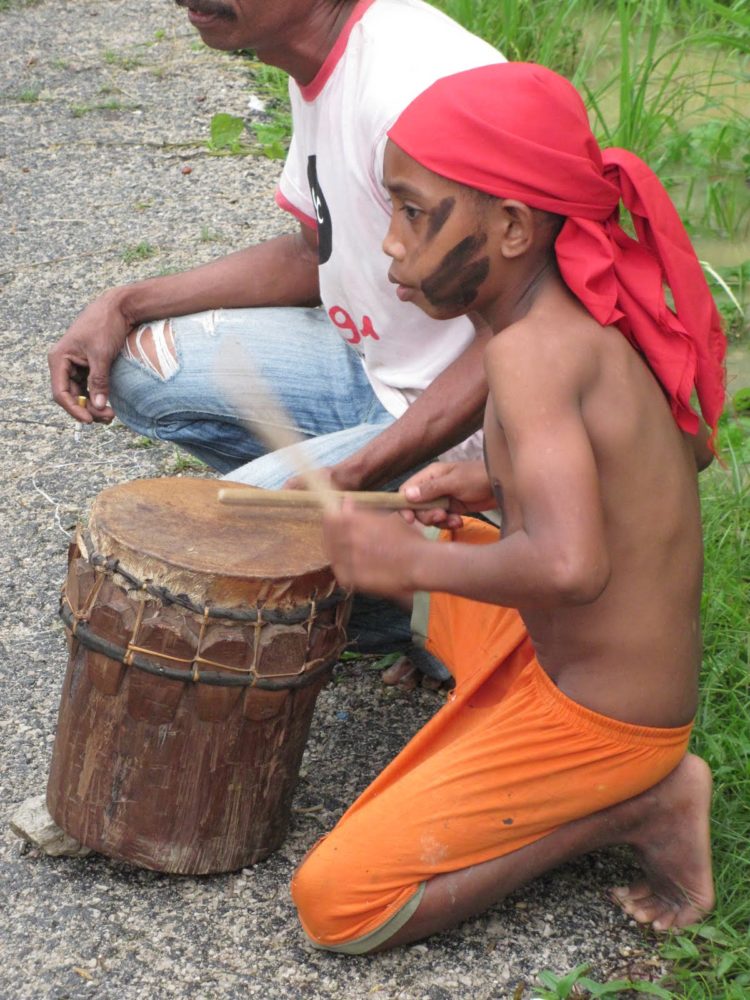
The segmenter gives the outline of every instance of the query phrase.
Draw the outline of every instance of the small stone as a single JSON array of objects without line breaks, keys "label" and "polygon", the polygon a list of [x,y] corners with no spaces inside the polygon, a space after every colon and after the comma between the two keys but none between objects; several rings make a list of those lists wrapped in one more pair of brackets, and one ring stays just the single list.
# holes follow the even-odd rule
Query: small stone
[{"label": "small stone", "polygon": [[10,820],[10,828],[16,835],[32,844],[50,856],[84,857],[91,853],[91,849],[84,846],[78,841],[68,835],[54,823],[47,809],[45,795],[41,794],[25,800],[18,808]]}]

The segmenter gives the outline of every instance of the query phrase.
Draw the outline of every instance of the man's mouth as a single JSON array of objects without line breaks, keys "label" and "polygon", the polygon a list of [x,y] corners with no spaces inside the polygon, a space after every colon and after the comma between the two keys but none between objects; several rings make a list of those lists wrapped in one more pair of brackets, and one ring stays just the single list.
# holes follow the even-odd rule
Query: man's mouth
[{"label": "man's mouth", "polygon": [[216,18],[222,18],[230,20],[235,18],[235,14],[232,8],[220,2],[214,2],[214,0],[175,0],[176,4],[181,7],[186,8],[192,22],[197,24],[206,22]]}]

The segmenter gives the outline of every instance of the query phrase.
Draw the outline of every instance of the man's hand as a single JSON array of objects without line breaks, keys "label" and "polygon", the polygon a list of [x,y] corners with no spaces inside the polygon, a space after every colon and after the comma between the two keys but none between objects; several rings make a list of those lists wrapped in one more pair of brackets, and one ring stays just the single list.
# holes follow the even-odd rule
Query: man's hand
[{"label": "man's hand", "polygon": [[406,511],[402,516],[409,521],[416,519],[426,525],[437,525],[452,529],[461,527],[461,514],[493,509],[497,504],[491,488],[483,462],[477,460],[461,462],[436,462],[419,471],[403,484],[400,491],[412,502],[428,502],[442,496],[451,497],[451,503],[448,511],[438,508],[418,512]]},{"label": "man's hand", "polygon": [[397,514],[383,515],[357,509],[354,501],[346,500],[340,510],[324,514],[323,524],[325,548],[337,579],[342,586],[402,601],[409,601],[415,589],[411,577],[411,569],[418,546],[427,544],[418,526],[406,524]]},{"label": "man's hand", "polygon": [[[129,333],[141,323],[154,319],[181,316],[213,309],[311,305],[319,302],[316,242],[315,232],[302,225],[299,233],[287,233],[181,273],[143,280],[105,292],[84,310],[48,355],[54,400],[81,422],[110,421],[114,415],[107,403],[110,370]],[[79,406],[78,399],[88,387],[89,407]]]},{"label": "man's hand", "polygon": [[[112,364],[122,347],[131,327],[117,306],[115,297],[106,293],[96,300],[83,311],[60,340],[48,352],[53,399],[76,419],[83,423],[100,422],[110,423],[115,415],[108,403],[109,373]],[[88,394],[88,405],[81,405],[78,398]]]}]

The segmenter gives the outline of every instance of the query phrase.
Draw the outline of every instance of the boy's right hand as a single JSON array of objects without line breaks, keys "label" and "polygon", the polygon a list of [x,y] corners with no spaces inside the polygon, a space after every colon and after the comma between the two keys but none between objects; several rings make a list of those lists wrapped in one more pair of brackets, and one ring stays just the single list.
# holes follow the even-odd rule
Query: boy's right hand
[{"label": "boy's right hand", "polygon": [[461,526],[461,514],[492,509],[497,506],[483,461],[478,460],[459,462],[436,462],[419,471],[401,486],[400,490],[411,502],[427,502],[446,495],[452,499],[448,511],[438,508],[415,512],[405,511],[402,516],[409,521],[417,519],[424,525],[437,525],[447,528],[457,528]]},{"label": "boy's right hand", "polygon": [[[114,296],[105,294],[90,304],[78,317],[59,341],[50,348],[48,355],[53,399],[73,417],[83,423],[102,422],[109,423],[115,415],[108,403],[109,372],[132,327],[119,308]],[[78,398],[88,395],[88,405],[81,405]]]}]

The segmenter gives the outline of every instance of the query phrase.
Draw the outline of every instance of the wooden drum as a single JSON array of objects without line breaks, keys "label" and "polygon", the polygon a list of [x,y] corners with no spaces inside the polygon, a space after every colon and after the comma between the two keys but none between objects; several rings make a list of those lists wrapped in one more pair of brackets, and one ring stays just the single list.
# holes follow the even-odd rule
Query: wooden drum
[{"label": "wooden drum", "polygon": [[136,481],[105,490],[93,503],[89,525],[72,546],[60,612],[69,631],[70,658],[63,688],[47,795],[49,811],[57,824],[89,848],[143,867],[174,873],[200,874],[238,869],[263,859],[282,843],[288,823],[292,799],[316,698],[344,644],[350,600],[338,587],[323,554],[319,511],[229,507],[218,503],[218,481],[174,478]]}]

